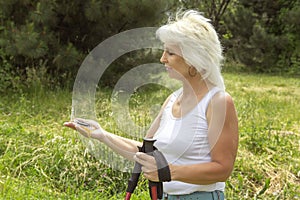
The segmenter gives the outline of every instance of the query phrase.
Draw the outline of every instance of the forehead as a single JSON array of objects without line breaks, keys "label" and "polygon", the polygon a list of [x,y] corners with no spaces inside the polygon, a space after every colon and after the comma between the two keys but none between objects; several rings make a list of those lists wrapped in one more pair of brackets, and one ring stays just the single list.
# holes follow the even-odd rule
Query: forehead
[{"label": "forehead", "polygon": [[182,55],[181,49],[180,48],[177,44],[169,43],[164,43],[164,49],[170,51],[171,51],[176,54],[181,55]]},{"label": "forehead", "polygon": [[164,48],[167,49],[179,50],[180,49],[178,45],[173,43],[164,43]]}]

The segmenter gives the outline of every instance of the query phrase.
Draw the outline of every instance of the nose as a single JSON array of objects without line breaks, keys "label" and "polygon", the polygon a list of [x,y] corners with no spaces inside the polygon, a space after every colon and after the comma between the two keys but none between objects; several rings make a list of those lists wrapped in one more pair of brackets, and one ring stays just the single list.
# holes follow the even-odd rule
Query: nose
[{"label": "nose", "polygon": [[164,64],[165,63],[167,63],[166,51],[164,51],[160,59],[160,62]]}]

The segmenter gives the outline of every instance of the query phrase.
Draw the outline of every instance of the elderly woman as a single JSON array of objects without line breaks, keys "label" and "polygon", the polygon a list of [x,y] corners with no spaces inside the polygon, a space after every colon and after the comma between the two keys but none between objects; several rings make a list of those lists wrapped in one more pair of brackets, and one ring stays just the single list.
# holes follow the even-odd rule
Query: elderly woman
[{"label": "elderly woman", "polygon": [[[165,199],[224,199],[225,182],[230,175],[233,169],[238,147],[238,122],[235,107],[231,96],[226,92],[220,68],[223,57],[221,45],[216,32],[208,20],[196,11],[191,10],[177,14],[176,19],[161,27],[157,31],[157,36],[164,44],[164,51],[160,60],[164,65],[170,78],[176,79],[182,83],[182,87],[167,98],[160,112],[147,133],[146,138],[153,138],[157,141],[153,144],[163,155],[168,163],[169,179],[163,183],[164,195]],[[142,146],[140,142],[121,137],[108,132],[103,129],[95,122],[90,122],[95,130],[90,133],[78,123],[69,122],[64,125],[75,128],[82,134],[96,139],[104,143],[120,154],[141,164],[144,177],[152,181],[160,181],[158,169],[155,158],[139,151],[137,146]]]}]

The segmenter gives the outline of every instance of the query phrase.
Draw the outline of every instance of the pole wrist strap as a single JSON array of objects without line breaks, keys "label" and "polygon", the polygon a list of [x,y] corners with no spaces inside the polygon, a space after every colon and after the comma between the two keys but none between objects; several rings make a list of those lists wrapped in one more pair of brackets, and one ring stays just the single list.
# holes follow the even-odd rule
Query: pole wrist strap
[{"label": "pole wrist strap", "polygon": [[170,170],[168,163],[166,159],[162,153],[162,152],[156,150],[152,152],[152,154],[154,157],[156,161],[157,165],[159,181],[162,182],[167,182],[171,181],[171,177]]}]

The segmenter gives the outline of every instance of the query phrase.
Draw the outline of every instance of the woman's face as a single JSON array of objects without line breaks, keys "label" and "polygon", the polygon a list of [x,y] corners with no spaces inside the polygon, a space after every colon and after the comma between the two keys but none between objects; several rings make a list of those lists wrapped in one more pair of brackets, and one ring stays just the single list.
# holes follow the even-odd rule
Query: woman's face
[{"label": "woman's face", "polygon": [[189,71],[189,66],[185,61],[182,56],[181,50],[180,49],[177,45],[165,44],[164,47],[164,51],[160,60],[165,66],[166,70],[167,70],[170,77],[175,79],[182,80],[188,78],[189,76],[188,69]]}]

